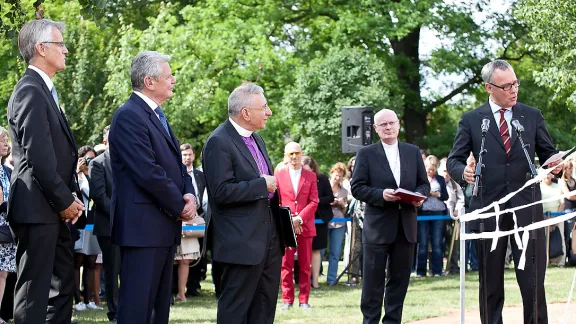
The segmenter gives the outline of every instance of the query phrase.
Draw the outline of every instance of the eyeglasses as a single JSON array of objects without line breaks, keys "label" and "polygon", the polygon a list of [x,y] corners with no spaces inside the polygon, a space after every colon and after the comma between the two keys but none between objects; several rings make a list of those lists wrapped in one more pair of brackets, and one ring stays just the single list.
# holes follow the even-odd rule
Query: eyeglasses
[{"label": "eyeglasses", "polygon": [[264,104],[266,105],[263,107],[244,107],[247,109],[252,109],[265,111],[268,110],[272,111],[270,107],[269,108],[268,104]]},{"label": "eyeglasses", "polygon": [[398,121],[399,120],[395,120],[397,121],[385,122],[378,124],[375,125],[381,127],[387,128],[385,127],[391,126],[391,127],[395,125]]},{"label": "eyeglasses", "polygon": [[41,42],[39,43],[48,44],[54,44],[64,49],[66,49],[67,48],[64,42],[47,41],[43,41],[45,42]]},{"label": "eyeglasses", "polygon": [[506,84],[502,86],[499,86],[490,82],[487,83],[490,84],[490,85],[503,90],[505,91],[509,91],[513,88],[517,88],[516,89],[520,86],[520,81],[518,80],[513,83],[509,84]]},{"label": "eyeglasses", "polygon": [[297,157],[301,156],[301,152],[290,152],[292,153],[288,153],[286,154],[290,157]]}]

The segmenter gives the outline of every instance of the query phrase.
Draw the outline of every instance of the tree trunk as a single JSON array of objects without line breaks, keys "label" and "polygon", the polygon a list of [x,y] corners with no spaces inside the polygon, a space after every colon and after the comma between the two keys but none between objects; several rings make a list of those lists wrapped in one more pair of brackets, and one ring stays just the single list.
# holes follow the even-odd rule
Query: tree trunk
[{"label": "tree trunk", "polygon": [[391,43],[394,53],[398,79],[401,85],[405,96],[404,107],[404,113],[402,118],[406,142],[419,145],[423,144],[423,139],[426,134],[427,113],[424,109],[420,89],[420,81],[421,83],[419,52],[420,26],[418,26],[401,39],[392,40]]}]

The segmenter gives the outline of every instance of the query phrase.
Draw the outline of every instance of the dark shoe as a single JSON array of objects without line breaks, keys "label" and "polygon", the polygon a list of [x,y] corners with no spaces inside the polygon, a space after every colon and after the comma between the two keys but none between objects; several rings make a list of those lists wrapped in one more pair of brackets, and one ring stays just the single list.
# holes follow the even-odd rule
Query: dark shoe
[{"label": "dark shoe", "polygon": [[320,289],[320,286],[319,285],[315,287],[316,286],[311,285],[311,288],[316,289]]},{"label": "dark shoe", "polygon": [[198,297],[202,296],[200,292],[197,290],[189,290],[191,291],[187,291],[186,296],[189,297]]},{"label": "dark shoe", "polygon": [[292,308],[294,306],[291,304],[286,303],[284,304],[280,307],[280,311],[286,311]]},{"label": "dark shoe", "polygon": [[299,306],[301,309],[310,310],[313,308],[307,303],[302,303],[300,304],[299,305]]},{"label": "dark shoe", "polygon": [[81,324],[77,321],[71,321],[71,324]]}]

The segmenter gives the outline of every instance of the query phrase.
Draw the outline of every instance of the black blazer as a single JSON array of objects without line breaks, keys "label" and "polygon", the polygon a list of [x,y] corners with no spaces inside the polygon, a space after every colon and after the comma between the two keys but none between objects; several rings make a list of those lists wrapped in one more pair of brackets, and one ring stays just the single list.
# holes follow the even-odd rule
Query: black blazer
[{"label": "black blazer", "polygon": [[333,216],[332,206],[330,205],[334,200],[334,195],[332,191],[330,182],[328,176],[323,174],[319,174],[317,178],[317,182],[319,199],[318,207],[315,215],[315,219],[323,219],[324,224],[328,224],[332,220]]},{"label": "black blazer", "polygon": [[[483,186],[481,190],[485,206],[520,188],[526,181],[526,176],[530,170],[519,140],[515,130],[511,129],[511,149],[508,156],[506,155],[503,142],[497,125],[488,102],[481,106],[462,115],[455,138],[453,147],[449,155],[447,165],[449,173],[453,179],[463,185],[462,175],[470,152],[473,152],[477,162],[481,143],[481,126],[482,120],[485,116],[491,120],[489,131],[486,135],[485,146],[487,152],[483,159],[484,167],[482,173]],[[539,110],[518,102],[512,109],[513,115],[525,128],[524,143],[530,145],[527,149],[531,159],[537,154],[541,164],[558,151],[553,147],[552,140],[547,130],[543,116]],[[531,189],[527,188],[511,199],[510,203],[514,206],[524,205],[532,201]],[[531,223],[531,209],[517,210],[518,226],[525,226]],[[485,219],[485,231],[495,231],[495,218]],[[471,210],[479,209],[482,205],[481,199],[472,198],[470,205]],[[543,219],[542,204],[536,206],[537,221]],[[540,187],[536,185],[536,201],[541,199]],[[470,223],[472,229],[479,229],[479,220]]]},{"label": "black blazer", "polygon": [[[194,179],[196,182],[198,192],[197,193],[198,198],[200,202],[202,201],[206,186],[205,181],[204,173],[198,169],[194,169],[193,171]],[[202,203],[199,203],[197,207],[197,214],[200,216],[204,216],[205,211],[204,211],[202,207]]]},{"label": "black blazer", "polygon": [[[230,122],[226,120],[209,136],[203,149],[202,162],[208,193],[210,212],[206,219],[206,239],[213,252],[213,259],[220,262],[248,265],[255,265],[261,263],[265,255],[271,218],[278,219],[279,203],[277,190],[273,198],[269,200],[265,179],[261,178],[255,161],[241,137]],[[267,163],[269,172],[273,174],[274,169],[267,153],[265,143],[257,133],[252,134]],[[284,247],[279,221],[274,221],[280,240],[280,245],[282,252]]]},{"label": "black blazer", "polygon": [[75,199],[71,192],[79,192],[75,172],[77,161],[77,147],[68,123],[66,119],[55,102],[47,86],[41,77],[36,71],[28,69],[17,84],[8,104],[8,124],[12,145],[12,152],[14,163],[14,169],[9,196],[8,213],[8,222],[13,223],[58,223],[63,221],[58,213],[69,207]]},{"label": "black blazer", "polygon": [[112,192],[113,182],[109,151],[107,150],[92,160],[89,165],[89,171],[90,197],[94,203],[93,209],[94,211],[94,235],[103,236],[111,236],[110,225],[110,212]]},{"label": "black blazer", "polygon": [[[444,177],[441,176],[437,174],[434,176],[435,180],[439,183],[441,189],[440,190],[440,197],[438,197],[438,199],[444,202],[444,201],[448,200],[449,197]],[[423,211],[421,206],[419,209],[418,207],[418,212],[419,214],[423,214],[430,213],[427,211]],[[446,209],[448,208],[445,205]]]},{"label": "black blazer", "polygon": [[[352,176],[351,189],[354,197],[366,203],[363,232],[363,243],[372,244],[391,244],[397,237],[399,221],[403,227],[405,236],[410,243],[417,242],[417,208],[411,204],[384,201],[383,196],[384,189],[398,189],[381,142],[379,142],[360,149],[357,154],[355,168]],[[429,195],[430,187],[419,147],[399,141],[398,146],[400,158],[400,188]]]}]

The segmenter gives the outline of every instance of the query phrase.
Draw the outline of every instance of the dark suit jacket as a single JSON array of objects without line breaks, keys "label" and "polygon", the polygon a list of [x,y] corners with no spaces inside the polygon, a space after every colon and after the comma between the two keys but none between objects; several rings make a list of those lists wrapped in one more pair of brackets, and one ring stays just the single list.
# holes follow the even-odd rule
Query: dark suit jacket
[{"label": "dark suit jacket", "polygon": [[[352,194],[355,198],[366,203],[363,232],[363,243],[372,244],[388,244],[393,243],[398,233],[399,221],[402,224],[405,236],[409,242],[414,243],[417,239],[417,208],[411,204],[407,204],[395,202],[386,202],[383,198],[383,189],[394,189],[398,188],[381,142],[379,142],[360,149],[357,154],[351,185]],[[400,188],[428,195],[430,187],[419,148],[413,145],[398,141],[398,147],[400,158]]]},{"label": "dark suit jacket", "polygon": [[318,193],[319,199],[318,206],[315,217],[317,219],[322,219],[324,224],[328,224],[332,219],[334,217],[331,204],[334,200],[334,195],[332,191],[328,176],[324,174],[320,174],[317,181]]},{"label": "dark suit jacket", "polygon": [[141,247],[168,247],[181,241],[181,222],[177,221],[185,205],[183,195],[187,193],[195,194],[190,178],[184,165],[182,164],[178,141],[170,128],[170,136],[165,131],[156,114],[139,96],[133,93],[127,102],[116,111],[112,121],[109,136],[109,148],[112,168],[113,186],[111,208],[112,243],[120,246]]},{"label": "dark suit jacket", "polygon": [[13,223],[58,223],[62,221],[59,213],[69,207],[74,200],[72,192],[79,192],[75,173],[77,161],[77,149],[75,141],[67,121],[56,104],[47,86],[41,77],[36,71],[28,69],[17,84],[8,104],[8,120],[14,164],[13,176],[11,180],[8,209],[8,222]]},{"label": "dark suit jacket", "polygon": [[303,220],[301,237],[312,237],[316,236],[316,228],[314,222],[314,218],[318,205],[318,199],[317,178],[315,173],[306,169],[302,169],[297,192],[295,195],[288,167],[284,168],[275,175],[276,177],[281,206],[289,207],[292,214],[300,216]]},{"label": "dark suit jacket", "polygon": [[93,211],[94,209],[94,235],[103,236],[110,236],[110,210],[113,184],[112,173],[109,150],[107,150],[95,158],[90,162],[89,171],[90,197],[94,202]]},{"label": "dark suit jacket", "polygon": [[[202,201],[202,198],[204,194],[206,186],[204,174],[203,172],[197,169],[194,169],[193,172],[197,187],[197,195],[199,200]],[[197,213],[198,215],[203,217],[205,213],[205,212],[202,207],[202,203],[199,203],[197,207]]]},{"label": "dark suit jacket", "polygon": [[[440,197],[438,197],[438,199],[444,202],[449,198],[445,180],[444,177],[441,176],[437,174],[434,177],[439,184],[440,186]],[[417,210],[420,215],[422,212],[426,213],[428,211],[423,211],[421,207]]]},{"label": "dark suit jacket", "polygon": [[[249,265],[255,265],[261,263],[264,258],[268,237],[271,216],[278,220],[279,209],[278,194],[269,201],[265,178],[260,177],[257,165],[249,150],[238,133],[229,120],[225,120],[208,138],[203,150],[202,162],[208,193],[210,212],[206,220],[206,240],[212,249],[214,260],[227,263]],[[253,133],[253,137],[266,160],[269,172],[273,173],[274,169],[267,153],[264,141],[258,134]],[[274,221],[282,250],[284,246],[278,221]]]},{"label": "dark suit jacket", "polygon": [[[462,175],[470,152],[472,152],[477,161],[481,143],[481,126],[482,120],[485,116],[491,120],[489,131],[486,135],[485,146],[487,152],[483,159],[484,167],[482,173],[482,193],[484,206],[489,204],[520,188],[526,181],[526,175],[530,170],[515,130],[511,128],[511,149],[507,158],[499,130],[488,102],[483,105],[469,112],[463,114],[460,121],[452,150],[449,155],[447,165],[448,171],[453,179],[463,185]],[[532,161],[536,153],[542,163],[558,151],[553,147],[552,140],[547,130],[543,116],[539,110],[518,102],[513,108],[513,118],[517,118],[526,130],[523,137],[525,144],[531,145],[527,148]],[[511,204],[515,206],[526,204],[532,201],[532,195],[529,187],[510,200]],[[517,212],[519,226],[525,226],[531,223],[531,210],[527,208]],[[490,218],[485,221],[485,230],[490,231],[495,230],[495,218]],[[470,207],[472,211],[482,206],[480,199],[473,198]],[[542,219],[542,206],[538,204],[536,213],[538,221]],[[536,186],[536,200],[541,200],[541,195],[539,186]],[[479,222],[471,222],[471,229],[478,229]]]}]

